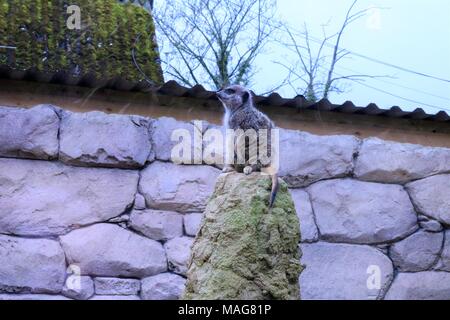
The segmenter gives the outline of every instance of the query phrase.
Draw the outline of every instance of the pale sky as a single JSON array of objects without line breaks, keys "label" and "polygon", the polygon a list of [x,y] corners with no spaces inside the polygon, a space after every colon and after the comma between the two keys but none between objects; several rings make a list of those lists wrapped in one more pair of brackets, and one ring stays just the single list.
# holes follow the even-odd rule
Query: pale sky
[{"label": "pale sky", "polygon": [[[387,8],[380,10],[374,10],[368,15],[349,27],[342,40],[342,47],[351,51],[409,69],[441,78],[450,79],[450,0],[360,0],[356,9],[363,9],[371,6]],[[365,106],[372,102],[383,108],[399,106],[405,110],[413,110],[418,106],[431,113],[446,109],[450,112],[450,83],[431,79],[408,73],[356,57],[342,62],[336,70],[340,74],[349,74],[353,70],[364,74],[393,76],[397,79],[369,79],[364,82],[370,86],[412,100],[438,107],[439,109],[412,102],[406,101],[352,82],[347,93],[331,95],[330,100],[334,103],[341,103],[351,99],[356,105]],[[353,0],[278,0],[278,11],[282,18],[292,26],[300,29],[306,21],[312,36],[321,37],[321,25],[332,19],[328,27],[329,33],[337,31],[344,18],[346,12]],[[271,62],[276,56],[287,53],[285,48],[278,47],[260,57],[257,62],[259,71],[254,80],[254,88],[256,92],[262,92],[277,85],[286,76],[283,69]],[[285,88],[278,91],[282,96],[291,97],[296,94],[290,89]],[[399,86],[412,88],[407,89]]]}]

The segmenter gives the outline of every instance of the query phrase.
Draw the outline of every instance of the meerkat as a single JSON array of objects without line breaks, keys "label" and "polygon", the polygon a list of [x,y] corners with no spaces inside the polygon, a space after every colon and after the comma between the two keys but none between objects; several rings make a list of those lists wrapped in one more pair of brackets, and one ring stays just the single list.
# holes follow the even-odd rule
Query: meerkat
[{"label": "meerkat", "polygon": [[[276,127],[269,117],[257,109],[254,104],[251,92],[245,87],[238,85],[232,85],[216,93],[218,98],[223,104],[225,111],[223,122],[225,129],[230,129],[242,131],[253,129],[258,134],[261,129],[267,130],[267,147],[270,153],[272,150],[271,139],[271,130]],[[245,141],[246,137],[242,135],[235,138],[244,140],[245,150],[245,164],[239,164],[235,161],[233,165],[228,164],[224,166],[223,173],[234,171],[241,172],[248,175],[256,171],[263,171],[269,173],[272,178],[272,187],[269,202],[269,208],[272,208],[275,200],[278,189],[278,174],[273,169],[270,163],[266,164],[261,163],[260,159],[252,159],[248,158],[250,153],[249,150],[250,146]]]}]

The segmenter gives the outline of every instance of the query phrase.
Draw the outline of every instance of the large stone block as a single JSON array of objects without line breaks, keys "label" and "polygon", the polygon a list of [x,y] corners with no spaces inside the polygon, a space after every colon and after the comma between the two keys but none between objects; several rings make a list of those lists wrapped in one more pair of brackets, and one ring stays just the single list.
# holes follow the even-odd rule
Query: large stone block
[{"label": "large stone block", "polygon": [[215,182],[221,171],[209,166],[185,166],[168,163],[159,162],[155,162],[142,171],[139,188],[140,192],[146,199],[147,206],[155,209],[182,212],[200,212],[204,210],[207,200],[213,191]]},{"label": "large stone block", "polygon": [[318,241],[319,235],[317,227],[315,221],[314,215],[308,193],[301,189],[291,189],[290,192],[295,205],[297,215],[299,219],[300,223],[301,237],[301,241],[309,243]]},{"label": "large stone block", "polygon": [[65,286],[63,287],[62,294],[67,297],[78,300],[87,300],[94,295],[94,283],[91,278],[87,276],[71,275],[66,280]]},{"label": "large stone block", "polygon": [[311,198],[316,220],[322,239],[333,242],[357,243],[362,244],[371,244],[397,240],[408,236],[418,228],[417,221],[417,216],[407,194],[401,186],[364,182],[349,179],[321,181],[308,188]]},{"label": "large stone block", "polygon": [[135,279],[112,278],[104,277],[99,277],[94,279],[95,291],[96,295],[137,295],[140,291],[141,284],[139,280]]},{"label": "large stone block", "polygon": [[450,230],[446,230],[448,231],[445,231],[445,239],[441,254],[440,259],[437,265],[436,269],[439,270],[450,272]]},{"label": "large stone block", "polygon": [[174,274],[168,273],[164,273],[158,275],[146,278],[142,280],[142,285],[141,298],[144,300],[178,300],[183,292],[185,287],[186,279],[180,276]]},{"label": "large stone block", "polygon": [[408,191],[415,206],[420,213],[433,218],[447,225],[450,225],[450,174],[446,174],[442,175],[438,175],[413,182],[407,185],[406,188]]},{"label": "large stone block", "polygon": [[58,133],[60,120],[55,110],[50,105],[41,105],[28,109],[0,107],[0,156],[5,157],[15,157],[22,158],[43,159],[45,160],[53,158],[57,158],[59,145],[58,138]]},{"label": "large stone block", "polygon": [[342,177],[351,173],[353,169],[353,156],[356,154],[359,143],[358,139],[352,136],[319,136],[297,131],[280,129],[280,174],[290,187],[298,188],[307,186],[317,181],[326,179]]},{"label": "large stone block", "polygon": [[57,163],[41,161],[6,159],[0,159],[0,233],[30,236],[47,236],[63,234],[78,227],[107,220],[120,215],[132,205],[137,188],[139,176],[137,172],[115,169],[80,168],[67,166]]},{"label": "large stone block", "polygon": [[109,224],[98,224],[75,231],[60,237],[62,246],[66,254],[68,262],[78,266],[82,275],[86,275],[110,277],[131,277],[140,278],[157,274],[167,270],[167,259],[163,248],[161,244],[155,241],[135,234],[129,231],[117,226]]},{"label": "large stone block", "polygon": [[64,112],[61,120],[60,141],[60,159],[64,162],[71,164],[85,166],[95,166],[125,168],[138,168],[143,166],[147,160],[151,151],[151,144],[149,132],[149,120],[142,117],[126,115],[110,115],[97,111],[92,112],[80,113]]},{"label": "large stone block", "polygon": [[390,256],[393,261],[395,266],[402,272],[414,272],[425,271],[431,268],[436,262],[439,256],[442,247],[443,237],[443,233],[435,233],[420,231],[401,241],[394,244],[390,248]]},{"label": "large stone block", "polygon": [[[301,299],[310,300],[369,300],[381,298],[393,277],[393,269],[392,264],[388,257],[376,249],[368,246],[324,243],[319,242],[314,244],[302,244],[301,247],[303,253],[302,260],[305,269],[300,276]],[[372,278],[379,281],[372,281]]]},{"label": "large stone block", "polygon": [[0,301],[4,300],[5,301],[25,301],[44,300],[72,300],[62,295],[35,294],[0,294]]},{"label": "large stone block", "polygon": [[444,148],[434,148],[417,145],[385,141],[375,138],[364,139],[355,164],[355,176],[361,180],[391,183],[403,183],[450,171],[450,149]]},{"label": "large stone block", "polygon": [[105,301],[113,301],[118,300],[116,301],[127,300],[133,301],[137,300],[141,300],[139,296],[133,295],[94,295],[90,300],[96,301],[94,300]]},{"label": "large stone block", "polygon": [[201,223],[203,216],[203,214],[199,213],[191,213],[193,214],[188,214],[184,215],[183,219],[184,221],[184,227],[185,233],[189,236],[195,237],[200,229]]},{"label": "large stone block", "polygon": [[66,272],[65,258],[64,253],[60,245],[57,241],[42,239],[26,239],[0,235],[0,292],[13,293],[59,293],[63,288]]},{"label": "large stone block", "polygon": [[[172,161],[176,163],[194,164],[202,164],[202,149],[203,145],[201,140],[201,134],[207,129],[207,123],[198,127],[195,122],[187,122],[177,121],[176,119],[167,117],[162,117],[152,122],[151,128],[153,145],[155,157],[157,160],[166,161]],[[191,147],[187,149],[191,156],[189,156],[175,152],[174,147],[180,143],[186,142],[183,138],[188,138],[187,144]],[[200,137],[199,143],[194,143],[194,136]],[[189,161],[184,162],[185,159]]]},{"label": "large stone block", "polygon": [[427,271],[429,272],[407,273],[399,273],[396,277],[385,298],[387,300],[450,300],[450,273],[446,272],[437,272]]},{"label": "large stone block", "polygon": [[186,275],[188,267],[189,259],[191,255],[191,249],[194,239],[189,237],[180,237],[167,241],[164,245],[166,252],[169,266],[169,270],[182,275]]},{"label": "large stone block", "polygon": [[151,210],[136,210],[132,212],[129,224],[131,228],[142,233],[144,235],[152,239],[160,241],[164,241],[178,237],[183,236],[183,215],[174,212]]}]

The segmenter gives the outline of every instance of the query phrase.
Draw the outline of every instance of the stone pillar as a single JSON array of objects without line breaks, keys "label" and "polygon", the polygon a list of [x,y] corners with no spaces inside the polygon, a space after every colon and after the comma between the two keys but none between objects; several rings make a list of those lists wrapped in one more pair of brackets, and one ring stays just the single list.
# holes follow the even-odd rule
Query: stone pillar
[{"label": "stone pillar", "polygon": [[209,299],[253,299],[257,300],[270,299],[299,299],[299,275],[302,269],[300,262],[301,253],[298,247],[300,239],[299,223],[293,202],[286,184],[280,180],[280,186],[274,208],[268,213],[268,202],[271,186],[271,177],[257,173],[247,176],[237,173],[222,174],[217,181],[214,193],[208,203],[201,226],[194,243],[189,267],[187,284],[183,298],[196,300]]}]

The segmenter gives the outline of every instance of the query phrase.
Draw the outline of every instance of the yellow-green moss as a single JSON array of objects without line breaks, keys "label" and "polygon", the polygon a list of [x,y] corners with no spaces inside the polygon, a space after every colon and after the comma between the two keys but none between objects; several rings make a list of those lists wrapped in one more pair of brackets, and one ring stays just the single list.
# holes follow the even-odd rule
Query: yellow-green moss
[{"label": "yellow-green moss", "polygon": [[[144,80],[144,76],[139,71],[133,62],[132,55],[132,50],[139,34],[140,38],[135,50],[137,62],[147,76],[156,83],[163,83],[162,73],[155,36],[154,25],[150,13],[138,6],[131,4],[121,4],[116,0],[74,0],[70,1],[58,0],[0,0],[0,45],[6,45],[18,47],[15,53],[15,63],[11,67],[17,70],[23,70],[34,69],[38,71],[51,72],[63,71],[71,75],[78,76],[86,74],[92,74],[99,79],[108,79],[119,77],[132,81]],[[65,26],[68,17],[67,10],[68,5],[78,5],[81,9],[81,30],[70,30]],[[7,59],[3,49],[0,53],[0,64],[7,64]]]},{"label": "yellow-green moss", "polygon": [[271,178],[258,174],[246,175],[234,173],[226,175],[221,175],[217,181],[215,191],[208,203],[200,231],[193,246],[192,260],[189,268],[187,284],[183,299],[299,299],[299,287],[298,280],[301,270],[299,244],[300,239],[299,222],[295,211],[295,207],[286,184],[282,182],[273,210],[269,212],[268,203],[271,186]]}]

